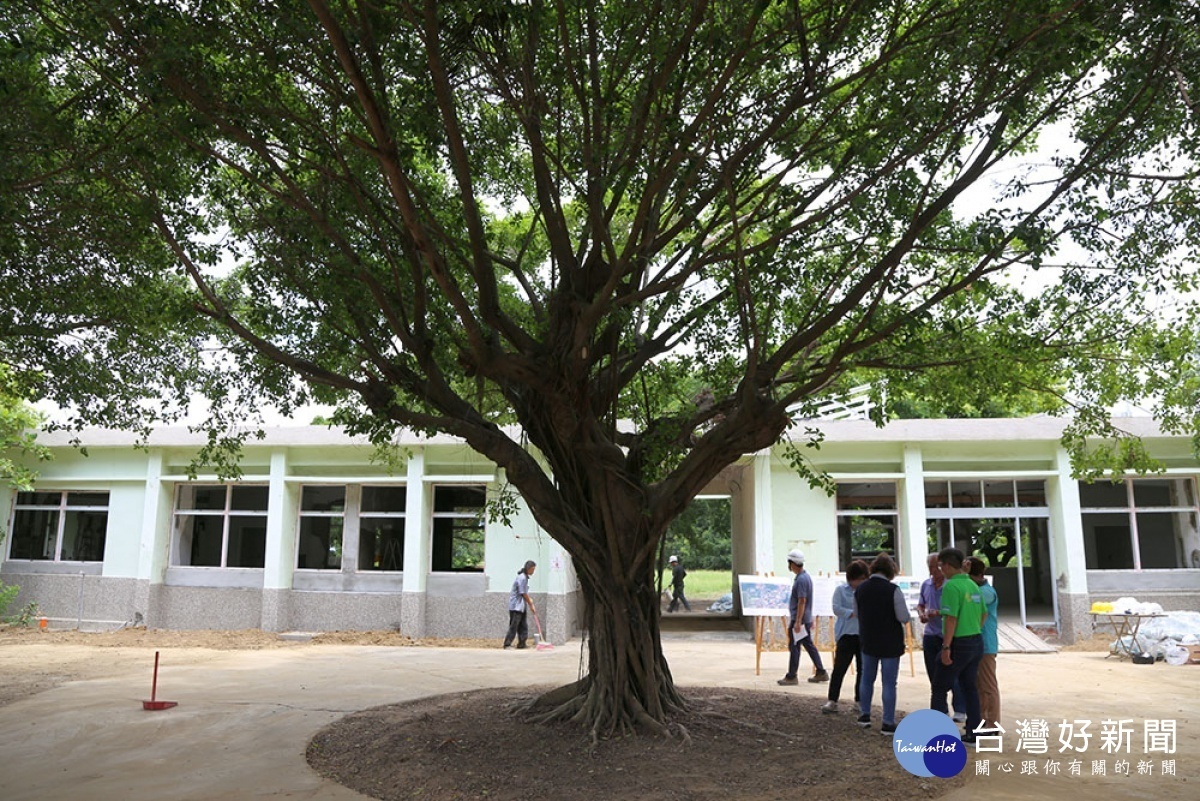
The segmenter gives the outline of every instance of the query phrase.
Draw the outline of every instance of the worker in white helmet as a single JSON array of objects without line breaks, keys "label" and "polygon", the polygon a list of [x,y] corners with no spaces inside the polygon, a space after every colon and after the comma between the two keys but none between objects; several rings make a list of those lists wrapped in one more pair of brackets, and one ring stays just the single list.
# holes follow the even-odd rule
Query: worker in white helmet
[{"label": "worker in white helmet", "polygon": [[807,652],[814,665],[815,673],[807,680],[812,683],[827,682],[829,677],[823,665],[819,651],[812,640],[814,586],[811,577],[804,569],[805,555],[799,550],[791,550],[788,555],[788,568],[795,575],[789,599],[790,626],[789,631],[789,661],[788,670],[784,677],[777,682],[781,685],[798,685],[797,671],[799,667],[801,646]]},{"label": "worker in white helmet", "polygon": [[690,606],[684,595],[684,580],[686,572],[676,555],[671,555],[668,560],[672,573],[672,599],[668,607],[667,612],[675,612],[680,604],[690,613]]}]

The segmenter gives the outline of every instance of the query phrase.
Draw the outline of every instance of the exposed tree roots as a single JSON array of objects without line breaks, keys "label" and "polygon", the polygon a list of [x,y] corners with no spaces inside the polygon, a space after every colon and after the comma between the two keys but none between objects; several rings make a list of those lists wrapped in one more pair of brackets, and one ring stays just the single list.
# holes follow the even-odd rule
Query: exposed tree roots
[{"label": "exposed tree roots", "polygon": [[669,717],[686,711],[686,704],[673,687],[663,690],[663,696],[670,699],[664,706],[667,715],[661,720],[650,714],[638,699],[627,692],[618,700],[617,693],[604,690],[587,677],[574,683],[557,688],[517,706],[512,710],[530,722],[538,724],[567,723],[583,724],[589,733],[593,748],[605,739],[624,736],[645,735],[690,742],[690,735],[682,724],[670,721]]}]

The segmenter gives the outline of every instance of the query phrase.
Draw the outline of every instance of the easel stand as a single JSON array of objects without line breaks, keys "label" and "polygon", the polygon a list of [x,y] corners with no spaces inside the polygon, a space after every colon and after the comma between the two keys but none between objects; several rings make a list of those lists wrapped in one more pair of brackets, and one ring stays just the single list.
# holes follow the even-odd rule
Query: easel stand
[{"label": "easel stand", "polygon": [[915,677],[915,659],[914,661],[915,639],[911,618],[905,625],[906,647],[910,660],[910,675]]},{"label": "easel stand", "polygon": [[764,650],[778,650],[778,643],[782,642],[786,648],[788,642],[787,617],[771,616],[757,616],[755,621],[756,664],[755,675],[761,675],[761,656]]}]

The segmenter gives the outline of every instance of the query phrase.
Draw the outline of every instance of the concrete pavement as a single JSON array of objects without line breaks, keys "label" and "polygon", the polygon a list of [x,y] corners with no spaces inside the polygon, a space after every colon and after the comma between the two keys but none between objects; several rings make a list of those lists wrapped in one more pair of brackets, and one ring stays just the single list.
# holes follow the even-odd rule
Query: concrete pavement
[{"label": "concrete pavement", "polygon": [[[329,646],[237,651],[162,650],[158,699],[179,701],[179,707],[159,712],[144,712],[140,702],[149,697],[149,671],[154,651],[143,649],[146,669],[116,676],[71,682],[0,708],[0,799],[15,801],[58,799],[119,799],[129,801],[256,798],[363,799],[360,795],[316,775],[305,763],[305,746],[317,730],[352,711],[428,696],[490,687],[564,683],[577,677],[581,659],[578,640],[546,652],[361,646]],[[950,798],[979,798],[980,782],[987,782],[987,797],[1034,798],[1068,790],[1079,797],[1130,798],[1161,797],[1149,788],[1162,786],[1168,797],[1196,798],[1200,772],[1200,666],[1136,666],[1091,653],[1003,656],[1000,665],[1004,721],[1030,717],[1100,720],[1107,717],[1177,720],[1178,732],[1177,777],[1150,784],[1132,778],[1122,783],[1025,777],[978,777]],[[764,653],[762,675],[756,677],[754,644],[744,640],[664,639],[674,676],[679,684],[735,687],[823,699],[826,685],[777,686],[787,653]],[[904,659],[899,690],[901,711],[926,707],[929,689],[917,654],[915,677]],[[6,645],[1,656],[34,664],[58,645]]]}]

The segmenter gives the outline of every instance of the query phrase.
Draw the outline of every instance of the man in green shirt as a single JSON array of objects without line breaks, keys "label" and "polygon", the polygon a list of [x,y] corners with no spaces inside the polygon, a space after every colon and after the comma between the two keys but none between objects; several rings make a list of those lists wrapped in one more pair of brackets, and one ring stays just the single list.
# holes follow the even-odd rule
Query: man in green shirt
[{"label": "man in green shirt", "polygon": [[930,707],[948,715],[947,695],[957,679],[965,698],[967,717],[962,741],[972,746],[975,742],[975,733],[980,724],[981,711],[976,677],[983,652],[982,625],[986,610],[979,588],[963,570],[964,554],[956,548],[947,548],[938,553],[938,561],[946,580],[942,588],[940,612],[943,620],[943,643],[932,686]]}]

